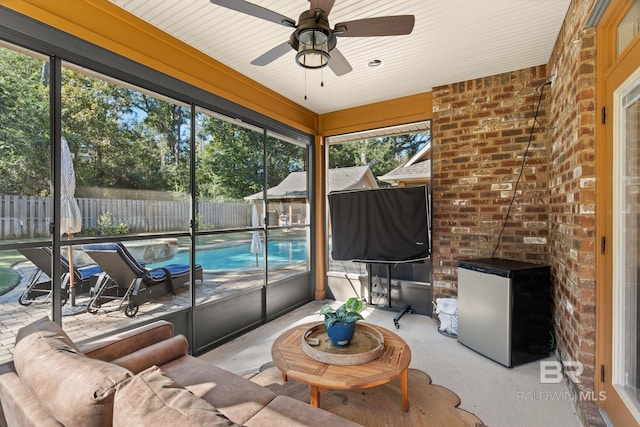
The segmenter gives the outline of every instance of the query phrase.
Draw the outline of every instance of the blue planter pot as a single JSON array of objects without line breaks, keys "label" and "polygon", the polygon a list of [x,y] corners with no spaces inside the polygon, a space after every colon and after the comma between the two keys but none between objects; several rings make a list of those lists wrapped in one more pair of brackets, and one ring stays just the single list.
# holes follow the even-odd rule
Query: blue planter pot
[{"label": "blue planter pot", "polygon": [[330,327],[325,326],[328,336],[332,344],[340,347],[347,346],[350,342],[355,332],[356,328],[356,322],[347,323],[337,322]]}]

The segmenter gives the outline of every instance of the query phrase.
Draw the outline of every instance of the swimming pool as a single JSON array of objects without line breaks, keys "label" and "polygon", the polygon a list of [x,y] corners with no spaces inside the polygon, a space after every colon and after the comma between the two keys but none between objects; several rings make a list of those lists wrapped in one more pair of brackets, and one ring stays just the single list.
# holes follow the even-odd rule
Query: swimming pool
[{"label": "swimming pool", "polygon": [[[196,251],[196,263],[202,265],[203,269],[209,271],[238,271],[264,268],[263,253],[258,254],[258,262],[256,266],[256,254],[250,252],[250,243],[243,243],[238,245],[226,247],[205,249]],[[306,242],[299,240],[291,240],[287,241],[268,241],[268,254],[269,268],[276,268],[306,261]],[[147,266],[153,268],[173,263],[189,264],[189,252],[180,252],[170,259],[163,262]]]}]

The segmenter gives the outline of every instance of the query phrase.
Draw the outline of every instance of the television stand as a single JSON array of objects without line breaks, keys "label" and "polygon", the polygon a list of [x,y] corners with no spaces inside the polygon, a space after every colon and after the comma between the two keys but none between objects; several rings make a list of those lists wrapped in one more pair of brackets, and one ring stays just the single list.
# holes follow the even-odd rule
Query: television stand
[{"label": "television stand", "polygon": [[[386,297],[387,302],[386,306],[377,305],[372,303],[371,296],[374,292],[372,291],[372,277],[370,269],[369,270],[368,278],[369,296],[369,304],[376,306],[378,308],[385,310],[390,310],[397,311],[392,307],[391,288],[391,263],[386,263],[387,283],[387,287],[385,292],[375,292],[379,296]],[[397,312],[393,319],[393,322],[396,329],[400,327],[399,321],[406,313],[410,313],[412,312],[410,304],[406,304],[402,309]]]},{"label": "television stand", "polygon": [[411,307],[408,303],[397,313],[393,320],[394,324],[397,330],[400,327],[399,322],[400,318],[405,315],[404,314],[412,312]]}]

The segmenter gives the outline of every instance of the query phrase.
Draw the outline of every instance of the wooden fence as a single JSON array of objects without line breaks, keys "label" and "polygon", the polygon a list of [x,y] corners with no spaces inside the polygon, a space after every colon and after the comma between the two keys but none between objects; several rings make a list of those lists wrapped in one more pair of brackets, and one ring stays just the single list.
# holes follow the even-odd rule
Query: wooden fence
[{"label": "wooden fence", "polygon": [[[190,214],[190,203],[186,201],[165,201],[113,199],[77,198],[83,218],[83,230],[97,229],[100,216],[107,213],[111,214],[112,225],[125,224],[131,233],[175,231],[183,231],[188,230]],[[52,218],[52,201],[50,197],[0,195],[0,240],[35,238],[49,237],[50,233],[49,229]],[[252,205],[243,203],[226,203],[198,202],[198,219],[201,229],[216,229],[246,227],[251,226]]]}]

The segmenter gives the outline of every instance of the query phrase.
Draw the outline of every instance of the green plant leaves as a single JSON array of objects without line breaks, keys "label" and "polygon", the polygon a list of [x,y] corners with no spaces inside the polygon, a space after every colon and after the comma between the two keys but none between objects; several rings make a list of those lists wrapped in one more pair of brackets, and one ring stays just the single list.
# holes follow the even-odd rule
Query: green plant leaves
[{"label": "green plant leaves", "polygon": [[353,297],[352,297],[348,299],[344,305],[348,313],[349,312],[354,312],[356,313],[363,309],[363,304],[361,300],[357,298]]},{"label": "green plant leaves", "polygon": [[351,297],[343,304],[335,310],[328,304],[323,305],[320,310],[320,314],[325,316],[325,327],[331,327],[335,322],[352,323],[364,319],[358,312],[363,309],[363,304],[361,300],[355,297]]}]

